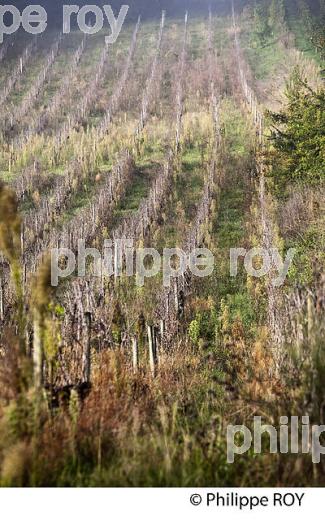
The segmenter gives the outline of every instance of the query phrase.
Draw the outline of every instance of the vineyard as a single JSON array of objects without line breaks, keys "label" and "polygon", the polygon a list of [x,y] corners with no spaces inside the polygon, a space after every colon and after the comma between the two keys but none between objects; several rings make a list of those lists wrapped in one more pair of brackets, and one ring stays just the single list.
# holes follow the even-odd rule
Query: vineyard
[{"label": "vineyard", "polygon": [[[167,8],[150,19],[139,8],[127,19],[115,44],[106,44],[104,30],[93,36],[75,30],[69,34],[50,28],[39,37],[20,32],[6,37],[0,47],[0,437],[0,486],[283,486],[325,485],[325,462],[313,465],[308,455],[254,453],[251,449],[227,465],[226,425],[251,424],[253,416],[261,416],[277,427],[282,416],[309,416],[311,424],[325,424],[325,272],[325,214],[324,209],[325,151],[325,3],[302,0],[242,1],[222,2],[220,13],[215,2],[203,2],[199,10],[184,9],[179,17]],[[245,254],[255,248],[277,254],[280,260],[294,250],[284,283],[276,285],[276,261],[263,277],[248,273]],[[152,258],[143,258],[143,271],[149,271],[157,254],[170,250],[172,272],[168,287],[162,269],[143,279],[125,274],[139,249],[150,249]],[[182,271],[180,249],[187,258],[202,247],[214,256],[214,268],[208,276],[195,275],[188,265]],[[116,269],[112,272],[105,268],[97,253],[107,250]],[[243,251],[234,276],[230,264],[233,249]],[[53,280],[53,261],[59,273],[67,272],[71,258],[77,259],[67,275]],[[82,277],[78,269],[81,243],[87,254]],[[261,270],[262,254],[256,255],[253,272]]]}]

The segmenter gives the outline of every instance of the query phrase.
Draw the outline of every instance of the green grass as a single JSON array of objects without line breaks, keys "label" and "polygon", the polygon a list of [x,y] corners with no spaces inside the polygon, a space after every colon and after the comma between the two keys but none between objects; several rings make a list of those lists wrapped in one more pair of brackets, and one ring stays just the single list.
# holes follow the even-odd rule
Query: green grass
[{"label": "green grass", "polygon": [[255,76],[255,80],[265,80],[278,73],[278,68],[281,63],[286,63],[287,59],[287,55],[285,49],[280,46],[276,37],[269,38],[267,42],[263,45],[253,39],[252,35],[253,33],[253,26],[251,21],[247,21],[241,25],[243,30],[240,36],[241,42],[244,52],[247,57],[248,62]]},{"label": "green grass", "polygon": [[186,150],[182,157],[181,172],[176,183],[176,190],[178,198],[183,201],[183,208],[185,212],[185,216],[189,221],[194,216],[196,207],[201,196],[204,184],[204,173],[202,169],[201,158],[201,153],[199,149],[194,147]]},{"label": "green grass", "polygon": [[143,165],[140,169],[139,166],[134,173],[134,176],[131,185],[124,196],[122,201],[114,212],[112,223],[114,228],[120,220],[136,212],[140,205],[141,201],[147,197],[154,172],[153,171],[153,164],[147,164],[145,168]]},{"label": "green grass", "polygon": [[299,19],[294,13],[289,10],[287,20],[288,26],[290,30],[295,36],[295,44],[298,50],[304,53],[306,57],[315,61],[316,63],[324,68],[325,66],[325,60],[321,56],[316,50],[315,46],[312,44],[308,35],[306,32],[306,26],[303,20]]},{"label": "green grass", "polygon": [[[225,149],[227,159],[223,165],[224,177],[216,213],[213,218],[212,239],[216,268],[205,289],[207,292],[206,296],[212,295],[216,310],[218,327],[223,323],[225,308],[229,314],[229,323],[231,324],[238,320],[242,323],[247,339],[253,339],[256,333],[258,318],[256,312],[255,305],[247,286],[247,275],[240,261],[238,267],[238,273],[236,277],[230,276],[230,248],[246,248],[249,243],[249,226],[254,188],[249,177],[249,173],[251,166],[251,155],[253,148],[253,130],[247,122],[236,103],[231,99],[225,99],[222,105],[221,114],[226,136]],[[208,322],[207,331],[211,326],[211,318]]]},{"label": "green grass", "polygon": [[252,144],[252,126],[239,110],[232,98],[227,97],[222,100],[221,105],[221,123],[224,136],[228,146],[229,154],[233,157],[247,158],[251,154]]}]

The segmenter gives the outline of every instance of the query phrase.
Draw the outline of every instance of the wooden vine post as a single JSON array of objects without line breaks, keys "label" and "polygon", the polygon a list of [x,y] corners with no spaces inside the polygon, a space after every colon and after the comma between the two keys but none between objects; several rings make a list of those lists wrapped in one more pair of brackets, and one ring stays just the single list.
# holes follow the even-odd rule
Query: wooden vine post
[{"label": "wooden vine post", "polygon": [[43,351],[43,340],[42,321],[40,313],[36,308],[34,312],[33,327],[33,356],[34,378],[34,387],[38,390],[42,387],[43,383],[43,364],[44,360]]},{"label": "wooden vine post", "polygon": [[136,337],[133,337],[132,340],[132,356],[133,370],[134,374],[137,374],[138,373],[139,363],[139,358],[138,341]]},{"label": "wooden vine post", "polygon": [[148,326],[148,338],[149,358],[150,368],[152,376],[155,377],[156,375],[156,370],[158,361],[157,348],[157,344],[155,330],[154,326]]},{"label": "wooden vine post", "polygon": [[0,321],[3,321],[4,317],[4,290],[3,277],[0,271]]},{"label": "wooden vine post", "polygon": [[86,335],[86,340],[83,351],[82,368],[82,382],[88,384],[90,383],[91,377],[91,339],[92,317],[91,312],[87,311],[84,316],[85,317]]}]

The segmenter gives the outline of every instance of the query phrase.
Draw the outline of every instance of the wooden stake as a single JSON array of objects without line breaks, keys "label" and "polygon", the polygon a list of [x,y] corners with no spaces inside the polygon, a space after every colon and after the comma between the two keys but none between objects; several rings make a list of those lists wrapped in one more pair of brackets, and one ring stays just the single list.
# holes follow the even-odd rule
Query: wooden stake
[{"label": "wooden stake", "polygon": [[309,344],[313,346],[315,344],[314,325],[314,303],[313,298],[311,294],[309,294],[307,298],[307,318],[308,336],[308,340]]},{"label": "wooden stake", "polygon": [[138,344],[137,339],[138,338],[134,337],[132,339],[132,354],[133,366],[133,370],[134,374],[137,374],[139,366],[139,359]]},{"label": "wooden stake", "polygon": [[40,389],[43,383],[43,353],[41,317],[38,311],[35,311],[34,321],[33,326],[33,354],[34,376],[34,384],[36,389]]},{"label": "wooden stake", "polygon": [[155,377],[156,373],[157,355],[156,340],[154,327],[152,326],[148,326],[148,339],[149,355],[150,369],[153,377]]},{"label": "wooden stake", "polygon": [[82,376],[83,382],[88,383],[90,382],[91,374],[91,313],[86,311],[85,316],[87,331],[87,338],[83,353],[82,367]]},{"label": "wooden stake", "polygon": [[1,273],[0,276],[0,320],[3,321],[4,317],[4,294],[3,279]]}]

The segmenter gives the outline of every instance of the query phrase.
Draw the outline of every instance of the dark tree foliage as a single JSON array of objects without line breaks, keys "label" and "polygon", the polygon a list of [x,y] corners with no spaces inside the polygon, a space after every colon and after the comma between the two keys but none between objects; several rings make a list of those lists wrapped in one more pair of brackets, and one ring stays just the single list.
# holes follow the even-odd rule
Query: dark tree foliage
[{"label": "dark tree foliage", "polygon": [[300,182],[304,184],[313,185],[325,180],[325,89],[315,91],[309,86],[307,80],[303,78],[297,69],[293,75],[286,92],[288,103],[286,109],[279,113],[269,113],[272,123],[273,130],[271,138],[275,149],[273,175],[276,187],[281,190],[292,182]]}]

